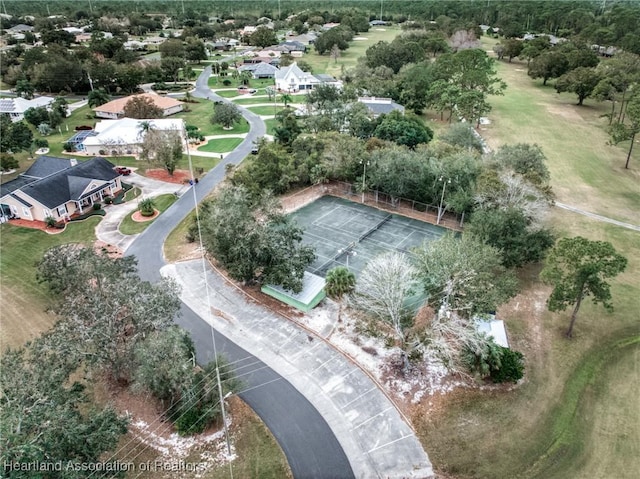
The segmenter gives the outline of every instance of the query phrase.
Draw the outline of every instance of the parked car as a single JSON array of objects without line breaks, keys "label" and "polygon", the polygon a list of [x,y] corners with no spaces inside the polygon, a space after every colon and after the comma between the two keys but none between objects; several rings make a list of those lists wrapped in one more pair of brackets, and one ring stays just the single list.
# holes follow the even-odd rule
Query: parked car
[{"label": "parked car", "polygon": [[118,166],[119,167],[115,167],[115,171],[119,174],[125,176],[126,176],[130,175],[132,171],[131,169],[126,167],[122,167]]}]

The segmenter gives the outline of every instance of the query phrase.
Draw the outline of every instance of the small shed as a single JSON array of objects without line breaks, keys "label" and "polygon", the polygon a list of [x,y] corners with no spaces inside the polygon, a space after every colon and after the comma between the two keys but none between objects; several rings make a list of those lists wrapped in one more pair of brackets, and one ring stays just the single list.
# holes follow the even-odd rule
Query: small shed
[{"label": "small shed", "polygon": [[280,286],[272,285],[266,285],[261,288],[262,292],[279,300],[304,312],[308,312],[321,302],[320,301],[327,296],[324,289],[326,281],[320,276],[305,271],[303,278],[303,289],[298,293],[285,289]]},{"label": "small shed", "polygon": [[503,320],[496,320],[495,316],[491,316],[487,319],[476,318],[475,321],[478,332],[484,333],[489,337],[493,338],[494,342],[498,345],[509,349],[509,345],[505,326]]}]

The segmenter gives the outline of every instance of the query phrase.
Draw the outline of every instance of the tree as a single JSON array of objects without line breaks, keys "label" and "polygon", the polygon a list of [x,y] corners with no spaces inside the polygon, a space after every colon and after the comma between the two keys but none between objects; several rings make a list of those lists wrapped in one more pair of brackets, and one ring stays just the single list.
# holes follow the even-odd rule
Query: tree
[{"label": "tree", "polygon": [[15,90],[18,97],[23,97],[27,99],[32,99],[34,94],[35,90],[33,86],[27,79],[22,79],[17,81]]},{"label": "tree", "polygon": [[569,61],[564,53],[556,51],[547,51],[542,53],[531,61],[528,71],[528,75],[533,78],[543,78],[543,85],[546,85],[548,80],[552,78],[557,78],[561,76],[569,70]]},{"label": "tree", "polygon": [[621,122],[614,125],[610,128],[609,132],[613,143],[616,144],[622,141],[630,140],[630,146],[627,155],[625,166],[626,169],[628,169],[635,141],[635,137],[640,131],[640,94],[635,94],[627,105],[625,119],[628,123]]},{"label": "tree", "polygon": [[203,41],[193,37],[188,38],[184,47],[185,49],[185,56],[187,61],[196,62],[200,63],[203,60],[207,60],[207,55],[205,45]]},{"label": "tree", "polygon": [[351,301],[353,305],[371,315],[377,319],[392,326],[398,339],[404,346],[405,338],[405,330],[413,325],[413,316],[415,309],[408,301],[415,292],[417,286],[416,277],[416,270],[402,253],[389,252],[370,260],[360,274],[356,288]]},{"label": "tree", "polygon": [[403,115],[395,110],[394,112],[382,116],[380,121],[374,132],[374,136],[383,140],[392,141],[400,145],[404,145],[414,149],[419,143],[428,143],[433,137],[433,132],[422,120],[417,117],[408,115]]},{"label": "tree", "polygon": [[460,239],[448,233],[437,241],[427,242],[414,250],[418,264],[419,278],[428,296],[427,302],[438,312],[442,307],[445,311],[452,311],[464,318],[471,318],[477,315],[496,310],[498,306],[506,302],[517,293],[517,281],[513,272],[507,270],[501,263],[501,257],[498,250],[469,235],[463,235]]},{"label": "tree", "polygon": [[22,121],[16,122],[12,122],[8,114],[0,114],[0,152],[8,152],[17,153],[24,150],[28,150],[31,146],[33,138],[33,134],[27,125]]},{"label": "tree", "polygon": [[458,146],[467,150],[482,153],[483,151],[483,144],[480,138],[473,129],[473,127],[468,123],[455,123],[448,128],[439,138],[440,140],[455,146]]},{"label": "tree", "polygon": [[316,51],[321,55],[330,51],[333,45],[337,45],[340,50],[346,50],[349,46],[349,42],[353,36],[353,32],[347,27],[334,27],[318,36],[314,44]]},{"label": "tree", "polygon": [[522,52],[524,46],[523,42],[519,40],[514,38],[510,38],[503,41],[504,46],[503,55],[509,58],[508,59],[509,63],[511,63],[512,59],[519,56]]},{"label": "tree", "polygon": [[176,284],[166,279],[156,284],[141,281],[137,274],[135,258],[130,257],[111,259],[88,248],[70,244],[51,248],[37,265],[37,279],[45,284],[57,295],[52,309],[62,317],[56,324],[56,329],[65,339],[69,347],[77,351],[85,365],[102,367],[115,380],[127,382],[132,372],[131,367],[135,346],[153,331],[162,330],[170,326],[179,310],[180,304]]},{"label": "tree", "polygon": [[582,67],[578,67],[561,76],[556,82],[556,90],[558,93],[565,92],[572,92],[576,94],[578,98],[578,106],[582,106],[584,100],[592,94],[595,88],[601,80],[601,76],[595,68]]},{"label": "tree", "polygon": [[456,52],[468,49],[475,49],[479,47],[480,43],[477,38],[473,30],[458,30],[451,36],[448,43],[452,50]]},{"label": "tree", "polygon": [[232,129],[234,124],[240,121],[242,118],[240,111],[236,105],[226,102],[219,102],[214,104],[214,113],[210,120],[212,124],[221,124],[226,129]]},{"label": "tree", "polygon": [[546,165],[547,159],[539,145],[533,144],[520,143],[513,145],[503,145],[492,155],[492,161],[496,163],[500,169],[508,168],[521,175],[534,185],[542,188],[550,181],[550,174]]},{"label": "tree", "polygon": [[520,267],[528,263],[537,262],[543,259],[546,253],[554,244],[554,236],[548,229],[540,227],[532,227],[531,222],[520,209],[511,207],[504,209],[478,209],[473,212],[471,221],[467,226],[466,232],[500,251],[502,264],[507,268]]},{"label": "tree", "polygon": [[176,57],[184,60],[185,54],[185,47],[182,41],[178,39],[168,39],[159,45],[158,50],[160,51],[162,59],[169,57]]},{"label": "tree", "polygon": [[290,221],[288,217],[282,213],[278,204],[271,196],[264,194],[258,197],[252,197],[245,187],[230,186],[222,189],[215,199],[204,208],[201,217],[200,226],[205,247],[227,270],[230,276],[236,280],[251,283],[280,285],[286,289],[298,292],[302,290],[302,281],[305,268],[314,261],[315,255],[311,247],[302,245],[302,230]]},{"label": "tree", "polygon": [[182,139],[180,135],[177,131],[164,131],[162,135],[153,135],[155,143],[155,161],[163,166],[171,177],[172,177],[178,163],[182,158],[183,147],[182,146]]},{"label": "tree", "polygon": [[63,464],[64,474],[47,473],[47,477],[63,477],[71,479],[86,477],[86,470],[74,468],[99,462],[103,454],[114,449],[127,428],[127,419],[119,416],[113,408],[90,404],[85,385],[74,374],[82,357],[71,353],[63,338],[52,332],[21,348],[4,352],[1,359],[0,378],[0,391],[3,406],[0,410],[0,435],[1,439],[0,458],[5,466],[5,473],[12,477],[33,477],[33,472],[20,473],[6,469],[7,464]]},{"label": "tree", "polygon": [[19,163],[17,159],[12,155],[5,153],[0,153],[0,171],[7,172],[11,170],[19,167]]},{"label": "tree", "polygon": [[89,92],[87,98],[88,104],[91,108],[99,106],[104,104],[110,101],[110,96],[105,90],[101,89],[96,89]]},{"label": "tree", "polygon": [[328,296],[334,299],[341,300],[344,295],[352,293],[355,289],[356,279],[354,274],[346,268],[341,266],[338,266],[328,271],[325,280],[326,278],[325,290]]},{"label": "tree", "polygon": [[161,68],[164,73],[166,78],[170,79],[174,82],[177,82],[178,80],[180,70],[184,68],[186,64],[184,59],[180,57],[171,56],[161,58]]},{"label": "tree", "polygon": [[330,58],[334,60],[334,64],[337,64],[337,59],[341,56],[341,52],[337,44],[335,44],[331,47],[330,54]]},{"label": "tree", "polygon": [[24,119],[29,123],[36,127],[42,123],[49,123],[49,111],[44,107],[31,107],[24,112]]},{"label": "tree", "polygon": [[612,298],[609,284],[606,280],[614,277],[624,271],[627,265],[627,259],[615,251],[610,243],[602,241],[591,241],[580,236],[571,238],[562,238],[548,256],[546,264],[540,275],[542,281],[554,287],[547,302],[549,311],[563,311],[570,306],[574,306],[569,327],[566,334],[568,338],[572,337],[574,325],[583,299],[590,296],[594,304],[602,304],[607,311],[613,311]]},{"label": "tree", "polygon": [[249,44],[255,46],[262,48],[273,45],[276,45],[278,42],[276,34],[273,29],[269,28],[265,26],[259,26],[249,37]]},{"label": "tree", "polygon": [[277,143],[286,147],[291,145],[295,139],[299,136],[302,131],[295,113],[292,109],[286,108],[276,113],[276,120],[278,124],[275,128],[274,135],[275,140]]},{"label": "tree", "polygon": [[123,109],[125,117],[137,119],[148,119],[161,118],[163,115],[163,110],[155,104],[151,98],[140,95],[135,95],[128,100]]}]

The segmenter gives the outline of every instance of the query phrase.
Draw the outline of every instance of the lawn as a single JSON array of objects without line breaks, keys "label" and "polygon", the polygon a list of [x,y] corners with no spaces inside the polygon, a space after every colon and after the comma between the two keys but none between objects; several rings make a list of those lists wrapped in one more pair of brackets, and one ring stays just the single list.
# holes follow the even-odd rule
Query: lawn
[{"label": "lawn", "polygon": [[313,69],[313,73],[325,73],[336,76],[340,76],[343,65],[346,69],[355,66],[359,57],[364,57],[367,49],[379,41],[384,41],[391,42],[401,31],[399,27],[395,26],[388,26],[383,28],[373,27],[367,32],[360,34],[359,37],[366,38],[366,40],[352,40],[349,44],[349,48],[341,52],[341,56],[335,61],[330,58],[328,53],[321,56],[311,47],[308,53],[304,55],[303,60],[309,63]]},{"label": "lawn", "polygon": [[[459,391],[432,401],[439,407],[428,414],[419,410],[413,416],[415,426],[437,470],[458,477],[495,478],[521,477],[526,478],[632,478],[640,467],[640,419],[637,406],[640,384],[638,364],[640,333],[637,316],[640,293],[640,236],[637,232],[594,220],[554,207],[549,222],[559,237],[581,235],[593,240],[609,241],[630,260],[627,270],[611,282],[615,311],[611,314],[587,301],[583,302],[576,326],[576,337],[568,341],[563,334],[568,325],[570,312],[549,313],[545,305],[550,289],[538,281],[539,265],[518,272],[524,291],[497,313],[506,322],[512,347],[523,352],[526,359],[525,383],[511,391],[501,387],[492,391]],[[624,149],[606,146],[605,121],[598,116],[609,107],[587,100],[587,106],[579,108],[571,95],[561,95],[526,76],[526,65],[500,63],[497,70],[509,86],[504,97],[492,98],[493,111],[488,115],[492,122],[481,131],[494,148],[504,143],[535,142],[541,146],[549,159],[553,187],[560,201],[633,223],[640,203],[637,185],[640,158],[635,158],[631,170],[624,170]]]},{"label": "lawn", "polygon": [[[122,234],[128,235],[132,235],[140,233],[146,229],[156,219],[143,222],[137,222],[133,221],[132,216],[135,212],[135,211],[125,217],[119,225],[119,229]],[[154,203],[157,210],[162,213],[172,205],[177,199],[175,195],[171,194],[166,194],[153,198]]]},{"label": "lawn", "polygon": [[217,153],[223,153],[231,151],[235,149],[245,138],[221,138],[219,139],[213,139],[208,141],[205,145],[198,147],[198,151],[210,152]]},{"label": "lawn", "polygon": [[267,105],[269,106],[260,106],[248,107],[247,109],[259,115],[264,116],[274,115],[285,108],[284,106],[273,106]]},{"label": "lawn", "polygon": [[266,132],[269,135],[274,135],[275,131],[275,127],[278,125],[277,121],[274,117],[273,119],[268,119],[264,121],[267,129]]},{"label": "lawn", "polygon": [[92,217],[81,222],[73,222],[68,224],[62,233],[53,235],[37,230],[19,227],[8,224],[0,224],[0,279],[2,286],[0,290],[0,301],[2,305],[0,336],[0,345],[3,351],[9,346],[16,347],[51,327],[56,317],[45,312],[49,299],[46,287],[36,281],[36,272],[35,265],[42,257],[45,251],[54,246],[67,243],[92,244],[95,239],[94,229],[102,217]]}]

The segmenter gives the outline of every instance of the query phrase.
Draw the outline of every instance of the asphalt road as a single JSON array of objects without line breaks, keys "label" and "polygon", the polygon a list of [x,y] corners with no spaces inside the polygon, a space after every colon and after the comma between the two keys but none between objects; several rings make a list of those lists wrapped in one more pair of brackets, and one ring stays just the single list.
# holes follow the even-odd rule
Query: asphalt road
[{"label": "asphalt road", "polygon": [[[327,423],[309,401],[286,380],[220,333],[215,332],[215,339],[218,352],[224,354],[230,362],[248,365],[242,369],[244,389],[239,395],[262,419],[283,449],[295,478],[299,479],[316,478],[346,479],[355,477],[347,457]],[[163,256],[163,243],[168,235],[188,214],[194,207],[194,199],[199,202],[224,178],[226,164],[238,164],[250,153],[254,140],[264,135],[266,131],[264,123],[258,116],[244,109],[243,116],[250,124],[250,132],[240,145],[148,227],[127,250],[125,254],[136,256],[140,275],[144,280],[160,281],[160,268],[165,264]],[[198,361],[202,364],[213,359],[213,346],[211,326],[184,304],[177,323],[190,332],[196,347]],[[228,101],[212,93],[206,84],[211,71],[209,66],[197,80],[194,96],[219,101]]]}]

